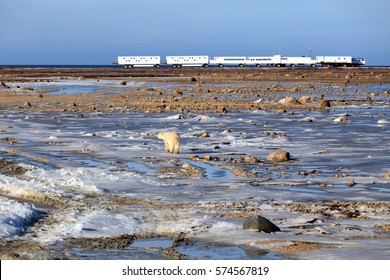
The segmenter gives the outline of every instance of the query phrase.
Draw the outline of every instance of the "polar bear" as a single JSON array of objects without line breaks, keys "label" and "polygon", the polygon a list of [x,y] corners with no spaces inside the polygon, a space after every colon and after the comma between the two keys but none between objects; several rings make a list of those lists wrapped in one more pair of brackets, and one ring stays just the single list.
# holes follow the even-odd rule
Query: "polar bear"
[{"label": "polar bear", "polygon": [[164,140],[164,142],[166,149],[168,153],[179,153],[180,145],[180,138],[177,132],[161,132],[157,134],[157,138]]}]

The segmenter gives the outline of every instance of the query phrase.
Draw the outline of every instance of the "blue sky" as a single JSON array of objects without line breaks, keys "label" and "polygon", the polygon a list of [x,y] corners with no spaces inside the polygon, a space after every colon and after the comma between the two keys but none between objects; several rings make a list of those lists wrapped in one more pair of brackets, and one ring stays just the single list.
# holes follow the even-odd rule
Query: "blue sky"
[{"label": "blue sky", "polygon": [[312,55],[350,55],[356,57],[365,57],[368,65],[390,65],[390,0],[384,0],[238,0],[201,0],[195,1],[173,0],[0,0],[0,65],[15,64],[109,64],[120,55],[242,55],[246,56],[283,54],[293,56],[309,55],[308,46],[312,47]]}]

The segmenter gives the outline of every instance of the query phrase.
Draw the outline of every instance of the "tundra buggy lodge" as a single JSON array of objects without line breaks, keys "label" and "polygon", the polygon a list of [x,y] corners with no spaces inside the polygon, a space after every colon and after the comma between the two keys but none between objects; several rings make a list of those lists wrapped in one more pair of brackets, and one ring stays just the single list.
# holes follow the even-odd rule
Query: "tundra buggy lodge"
[{"label": "tundra buggy lodge", "polygon": [[200,67],[216,66],[219,67],[242,67],[246,66],[251,67],[262,67],[266,66],[271,67],[284,67],[307,66],[313,67],[318,66],[334,66],[353,67],[365,65],[365,58],[354,58],[350,56],[316,56],[314,60],[310,57],[291,57],[278,55],[270,56],[256,56],[252,57],[240,56],[221,56],[211,57],[204,55],[201,56],[166,56],[165,61],[162,61],[160,56],[118,56],[117,64],[122,65],[126,68],[137,67],[158,67],[162,66],[179,67],[187,66]]}]

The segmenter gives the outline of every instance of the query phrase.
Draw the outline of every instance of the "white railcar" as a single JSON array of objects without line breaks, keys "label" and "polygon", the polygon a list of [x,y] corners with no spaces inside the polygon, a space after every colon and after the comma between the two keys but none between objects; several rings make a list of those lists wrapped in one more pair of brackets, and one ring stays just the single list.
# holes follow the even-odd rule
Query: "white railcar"
[{"label": "white railcar", "polygon": [[210,60],[210,65],[216,65],[220,67],[229,66],[234,66],[243,67],[247,64],[247,60],[245,56],[217,56],[219,57],[214,57],[211,59]]},{"label": "white railcar", "polygon": [[351,66],[356,64],[357,65],[363,65],[364,63],[364,59],[359,60],[360,64],[356,62],[356,58],[352,58],[352,56],[316,56],[316,59],[317,63],[322,65],[323,66]]},{"label": "white railcar", "polygon": [[301,56],[303,57],[282,57],[281,60],[281,65],[284,66],[288,66],[292,67],[299,66],[311,66],[313,67],[318,62],[310,57]]},{"label": "white railcar", "polygon": [[309,57],[287,57],[279,55],[273,55],[275,56],[255,57],[248,57],[247,60],[247,65],[259,67],[262,66],[272,66],[283,67],[287,66],[294,67],[299,65],[302,66],[313,66],[316,64],[316,60],[314,60]]},{"label": "white railcar", "polygon": [[118,63],[119,65],[123,65],[127,68],[132,67],[160,67],[161,63],[161,59],[160,56],[119,56],[118,59]]},{"label": "white railcar", "polygon": [[248,57],[247,60],[247,65],[259,67],[264,66],[271,66],[275,64],[276,63],[275,56],[263,56],[259,57]]},{"label": "white railcar", "polygon": [[208,67],[209,63],[209,56],[205,56],[203,55],[201,56],[166,56],[167,65],[170,65],[174,67],[191,66],[199,66]]}]

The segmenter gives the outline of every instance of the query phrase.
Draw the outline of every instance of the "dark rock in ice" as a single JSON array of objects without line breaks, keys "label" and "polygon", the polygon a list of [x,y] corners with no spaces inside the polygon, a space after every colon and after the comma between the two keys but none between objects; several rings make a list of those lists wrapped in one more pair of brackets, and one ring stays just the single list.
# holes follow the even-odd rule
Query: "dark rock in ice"
[{"label": "dark rock in ice", "polygon": [[10,87],[3,82],[0,82],[0,87],[7,89],[10,89]]},{"label": "dark rock in ice", "polygon": [[253,229],[261,231],[268,233],[272,233],[274,232],[281,231],[280,228],[267,219],[259,215],[255,215],[257,216],[252,216],[247,218],[244,222],[243,227],[244,230]]}]

